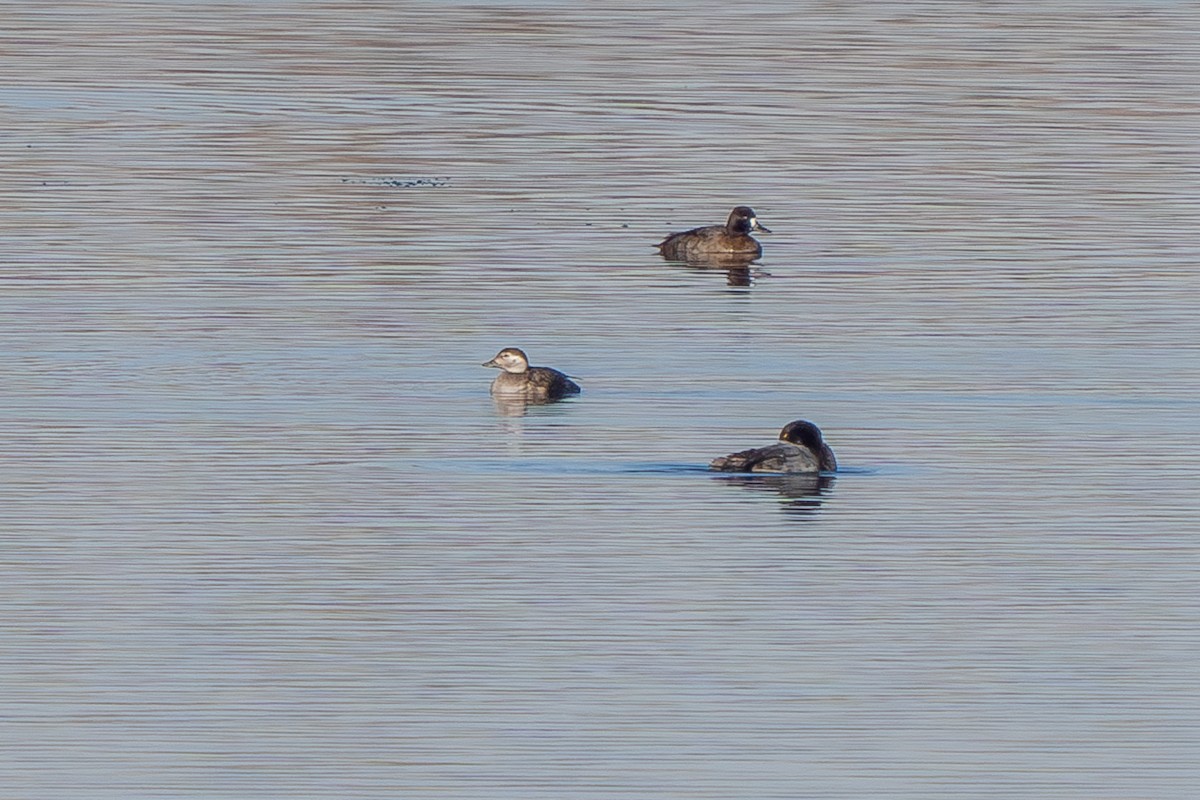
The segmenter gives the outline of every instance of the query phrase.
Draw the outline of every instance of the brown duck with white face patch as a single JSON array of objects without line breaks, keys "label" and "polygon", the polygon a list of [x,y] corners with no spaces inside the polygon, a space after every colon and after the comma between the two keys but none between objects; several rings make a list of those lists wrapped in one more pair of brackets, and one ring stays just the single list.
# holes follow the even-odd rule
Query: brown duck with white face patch
[{"label": "brown duck with white face patch", "polygon": [[582,390],[565,374],[549,367],[530,366],[527,356],[520,348],[505,348],[482,366],[499,368],[503,372],[491,383],[491,394],[501,397],[523,398],[530,400],[555,400],[578,393]]},{"label": "brown duck with white face patch", "polygon": [[738,206],[732,210],[725,225],[715,225],[695,228],[687,231],[671,234],[657,245],[662,256],[669,259],[684,261],[709,259],[721,256],[742,256],[749,260],[760,257],[762,252],[761,244],[749,234],[756,231],[767,233],[772,232],[758,223],[754,210],[746,206]]},{"label": "brown duck with white face patch", "polygon": [[710,469],[728,472],[809,473],[837,471],[837,463],[833,452],[825,441],[819,428],[813,423],[803,420],[796,420],[785,425],[779,435],[780,442],[765,447],[749,449],[714,459],[710,464]]}]

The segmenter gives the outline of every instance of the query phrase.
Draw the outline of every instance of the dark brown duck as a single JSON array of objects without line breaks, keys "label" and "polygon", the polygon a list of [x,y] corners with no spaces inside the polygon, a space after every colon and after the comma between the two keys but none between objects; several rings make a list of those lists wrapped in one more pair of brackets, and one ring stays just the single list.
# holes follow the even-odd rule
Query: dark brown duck
[{"label": "dark brown duck", "polygon": [[725,225],[715,225],[695,228],[687,231],[671,234],[658,245],[660,253],[666,258],[676,260],[701,260],[717,256],[738,255],[750,258],[759,258],[762,252],[761,244],[749,234],[756,231],[767,233],[772,231],[760,225],[754,211],[746,206],[738,206],[732,210]]},{"label": "dark brown duck", "polygon": [[749,449],[714,459],[710,464],[710,469],[731,472],[809,473],[837,471],[837,463],[833,452],[825,441],[819,428],[813,423],[803,420],[796,420],[785,425],[779,435],[780,442],[765,447]]}]

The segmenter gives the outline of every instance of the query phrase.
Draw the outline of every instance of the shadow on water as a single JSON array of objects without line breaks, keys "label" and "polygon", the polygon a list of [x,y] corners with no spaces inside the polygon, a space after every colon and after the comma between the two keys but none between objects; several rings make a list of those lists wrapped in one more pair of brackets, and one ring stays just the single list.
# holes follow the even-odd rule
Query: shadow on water
[{"label": "shadow on water", "polygon": [[781,499],[781,510],[787,515],[812,515],[818,511],[822,503],[822,498],[830,494],[836,479],[835,475],[813,473],[793,474],[763,474],[759,475],[739,474],[726,474],[714,475],[717,480],[749,490],[778,494]]}]

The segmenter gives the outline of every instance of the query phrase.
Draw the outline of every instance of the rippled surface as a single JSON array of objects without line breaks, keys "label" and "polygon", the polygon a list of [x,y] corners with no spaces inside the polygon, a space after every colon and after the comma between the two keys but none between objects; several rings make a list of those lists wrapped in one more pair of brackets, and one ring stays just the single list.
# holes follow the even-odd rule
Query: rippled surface
[{"label": "rippled surface", "polygon": [[[1200,15],[1188,4],[761,3],[741,14],[724,5],[323,3],[282,0],[262,3],[72,3],[9,9],[0,39],[12,68],[0,80],[3,117],[0,489],[4,796],[16,798],[1192,798],[1198,775],[1196,546],[1200,313],[1197,232]],[[828,482],[709,475],[710,457],[770,440],[797,416],[819,422],[845,470]],[[750,203],[774,233],[748,273],[664,263],[651,246],[669,231],[722,221],[734,203]],[[507,344],[579,378],[581,398],[518,412],[492,404],[481,363]]]}]

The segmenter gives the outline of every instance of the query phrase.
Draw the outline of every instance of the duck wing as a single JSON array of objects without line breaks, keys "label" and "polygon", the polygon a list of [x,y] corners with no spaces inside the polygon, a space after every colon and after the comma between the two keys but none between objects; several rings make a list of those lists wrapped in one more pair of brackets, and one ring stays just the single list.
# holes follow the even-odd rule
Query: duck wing
[{"label": "duck wing", "polygon": [[680,232],[670,234],[661,242],[657,246],[664,257],[682,260],[686,258],[689,251],[698,247],[704,249],[700,242],[719,234],[724,231],[724,226],[716,226],[703,226]]},{"label": "duck wing", "polygon": [[527,373],[527,380],[531,388],[538,393],[543,393],[548,397],[555,399],[569,395],[578,394],[582,389],[563,373],[551,368],[541,367],[531,367]]},{"label": "duck wing", "polygon": [[786,473],[819,472],[821,468],[816,459],[808,449],[785,443],[778,443],[766,447],[749,449],[714,459],[710,464],[710,469],[731,472],[763,472]]}]

